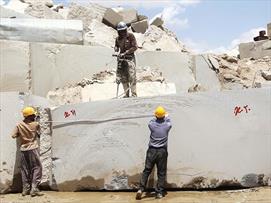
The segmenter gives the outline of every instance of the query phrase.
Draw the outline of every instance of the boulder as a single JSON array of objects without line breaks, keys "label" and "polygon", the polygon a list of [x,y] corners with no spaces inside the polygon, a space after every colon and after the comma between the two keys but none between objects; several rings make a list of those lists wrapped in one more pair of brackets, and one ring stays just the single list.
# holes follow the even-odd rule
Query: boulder
[{"label": "boulder", "polygon": [[113,10],[119,14],[121,17],[122,15],[123,22],[127,23],[125,24],[130,24],[135,22],[138,21],[138,17],[137,10],[135,9],[125,9],[120,7],[118,8],[113,8]]},{"label": "boulder", "polygon": [[123,21],[123,17],[114,10],[110,8],[108,8],[104,14],[103,20],[103,24],[104,22],[105,24],[114,28],[116,28],[117,24],[122,21]]},{"label": "boulder", "polygon": [[155,18],[151,20],[150,25],[156,25],[154,26],[161,27],[162,26],[164,22],[162,18],[160,17],[155,17]]},{"label": "boulder", "polygon": [[[82,34],[83,30],[82,22],[77,20],[66,20],[44,19],[16,19],[0,18],[0,39],[15,40],[21,41],[36,42],[49,42],[54,43],[77,44],[83,44],[83,38]],[[11,29],[14,32],[10,32]]]},{"label": "boulder", "polygon": [[262,71],[262,77],[269,81],[271,81],[271,70],[269,71]]},{"label": "boulder", "polygon": [[[170,132],[168,147],[169,155],[168,159],[167,188],[182,188],[197,189],[227,187],[235,186],[240,187],[251,186],[251,181],[245,177],[252,173],[259,177],[263,175],[267,181],[270,177],[271,168],[270,157],[271,150],[270,146],[271,114],[265,109],[270,103],[270,88],[265,89],[254,89],[238,91],[210,92],[143,98],[135,98],[103,101],[61,106],[55,109],[52,114],[53,121],[62,121],[53,124],[53,166],[53,172],[57,189],[61,191],[79,191],[107,189],[107,190],[134,189],[138,187],[140,176],[144,168],[145,157],[150,134],[147,124],[153,116],[153,111],[159,104],[164,106],[172,120],[173,126]],[[260,182],[258,186],[267,185],[266,181]],[[149,187],[155,187],[155,181],[150,183]],[[156,172],[150,179],[156,179]],[[240,106],[241,113],[236,113]]]},{"label": "boulder", "polygon": [[131,24],[131,26],[134,32],[140,33],[144,34],[148,28],[148,21],[146,18],[145,20],[139,21]]},{"label": "boulder", "polygon": [[9,1],[8,1],[7,5],[3,6],[6,8],[17,12],[23,14],[25,14],[25,11],[24,13],[25,9],[30,5],[26,3],[21,2],[23,1],[17,0],[11,0]]}]

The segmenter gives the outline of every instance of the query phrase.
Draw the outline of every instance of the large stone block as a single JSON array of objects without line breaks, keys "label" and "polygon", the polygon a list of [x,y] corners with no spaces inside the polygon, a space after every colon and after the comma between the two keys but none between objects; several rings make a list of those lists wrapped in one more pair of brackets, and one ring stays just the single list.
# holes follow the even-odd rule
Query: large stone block
[{"label": "large stone block", "polygon": [[51,9],[43,2],[35,2],[27,7],[24,12],[27,14],[37,18],[50,19],[63,19],[63,17],[57,12]]},{"label": "large stone block", "polygon": [[164,22],[162,18],[160,17],[155,17],[155,18],[151,20],[150,24],[153,25],[157,26],[158,27],[162,26]]},{"label": "large stone block", "polygon": [[1,71],[0,78],[0,91],[28,91],[30,87],[30,81],[31,81],[29,76],[30,72],[29,63],[30,65],[30,56],[29,43],[27,42],[12,41],[0,40],[0,73]]},{"label": "large stone block", "polygon": [[144,34],[148,28],[148,20],[146,19],[144,20],[133,23],[132,24],[131,26],[132,28],[135,32]]},{"label": "large stone block", "polygon": [[[49,103],[46,99],[17,92],[0,92],[0,120],[0,155],[1,153],[0,160],[0,192],[20,191],[22,188],[21,182],[20,167],[20,156],[19,139],[12,139],[11,134],[17,123],[23,119],[21,114],[21,110],[26,106],[32,106],[37,107],[41,110],[49,107]],[[43,145],[41,149],[41,156],[43,167],[43,176],[42,183],[46,183],[48,186],[51,179],[51,172],[52,164],[51,157],[51,143],[50,139],[51,135],[48,135],[48,129],[46,130],[45,124],[42,124],[41,144]],[[48,121],[44,116],[44,114],[41,114],[41,120]],[[49,144],[50,148],[47,148]]]},{"label": "large stone block", "polygon": [[173,52],[155,51],[157,52],[149,51],[144,52],[139,52],[137,55],[137,67],[150,67],[153,69],[157,69],[163,73],[163,77],[165,78],[167,82],[173,83],[175,84],[177,93],[183,92],[187,92],[190,87],[196,84],[196,83],[192,69],[193,64],[192,63],[192,58],[187,54],[179,52]]},{"label": "large stone block", "polygon": [[121,8],[113,8],[113,10],[119,14],[121,17],[122,15],[123,22],[126,22],[124,23],[130,24],[136,22],[138,20],[137,11],[136,9],[131,9],[133,8],[127,9],[126,9],[119,7]]},{"label": "large stone block", "polygon": [[108,48],[103,47],[87,46],[71,45],[57,44],[35,43],[31,43],[31,63],[32,91],[33,93],[40,96],[46,96],[49,90],[54,90],[55,88],[62,87],[68,84],[72,84],[76,83],[80,81],[84,78],[91,78],[93,74],[94,74],[107,69],[111,69],[116,67],[116,59],[112,57],[113,50]]},{"label": "large stone block", "polygon": [[242,91],[231,91],[207,93],[186,94],[174,96],[113,100],[61,106],[53,111],[53,145],[54,165],[53,172],[57,190],[70,191],[94,189],[128,189],[135,188],[138,184],[143,167],[150,134],[147,125],[152,116],[154,108],[160,105],[164,105],[172,120],[173,126],[169,136],[168,149],[169,153],[168,162],[167,187],[176,188],[192,188],[196,189],[238,186],[254,186],[267,185],[271,178],[270,141],[271,137],[270,88],[254,89]]},{"label": "large stone block", "polygon": [[48,42],[55,43],[76,44],[83,44],[83,29],[82,22],[77,20],[63,20],[41,19],[16,19],[0,18],[0,39],[15,40],[21,41],[36,42]]},{"label": "large stone block", "polygon": [[30,16],[29,15],[20,13],[10,9],[6,8],[2,6],[0,6],[0,18],[34,18]]},{"label": "large stone block", "polygon": [[270,41],[270,40],[264,40],[260,41],[246,43],[242,43],[239,45],[239,49],[240,57],[241,59],[246,58],[251,58],[257,59],[261,58],[265,56],[271,56],[271,51],[270,47],[268,50],[267,48],[271,46],[269,45]]},{"label": "large stone block", "polygon": [[216,68],[214,71],[211,60],[210,61],[208,55],[196,55],[198,56],[194,56],[195,64],[195,76],[197,84],[201,84],[199,85],[206,90],[212,90],[219,91],[221,88],[221,86],[217,75],[216,74],[215,70],[217,70]]},{"label": "large stone block", "polygon": [[114,28],[116,28],[117,24],[122,21],[123,21],[123,17],[115,11],[113,9],[109,8],[108,8],[105,13],[103,19],[103,23],[105,23],[105,24],[110,26]]}]

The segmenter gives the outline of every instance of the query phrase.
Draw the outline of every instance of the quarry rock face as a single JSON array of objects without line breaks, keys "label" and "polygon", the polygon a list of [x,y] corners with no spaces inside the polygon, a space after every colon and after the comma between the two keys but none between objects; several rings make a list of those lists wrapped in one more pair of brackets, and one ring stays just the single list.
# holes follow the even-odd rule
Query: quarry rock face
[{"label": "quarry rock face", "polygon": [[0,88],[1,92],[4,91],[28,91],[30,84],[30,76],[29,78],[30,70],[29,66],[30,58],[29,60],[30,53],[29,46],[29,42],[10,41],[4,40],[0,40],[0,57],[1,61],[0,70],[1,74],[0,75],[1,80],[0,81]]},{"label": "quarry rock face", "polygon": [[[19,139],[12,139],[11,134],[17,123],[23,119],[21,114],[21,110],[26,106],[30,106],[39,107],[40,113],[41,121],[46,121],[50,120],[50,114],[50,110],[46,109],[49,107],[49,102],[44,98],[39,97],[17,92],[0,92],[0,103],[1,107],[0,116],[1,120],[0,147],[0,151],[1,155],[0,159],[0,189],[1,193],[20,191],[22,187],[21,183],[20,166],[20,156]],[[51,183],[51,171],[52,166],[51,151],[51,136],[50,127],[45,125],[44,122],[41,126],[41,138],[40,142],[42,146],[40,150],[41,154],[41,158],[43,167],[43,171],[42,184],[48,187]]]},{"label": "quarry rock face", "polygon": [[[56,43],[77,44],[83,44],[83,27],[81,21],[73,20],[66,20],[44,19],[18,19],[0,18],[0,39],[13,40],[32,42],[45,42]],[[12,32],[9,31],[12,30]]]},{"label": "quarry rock face", "polygon": [[[149,139],[148,121],[152,118],[153,111],[157,105],[163,105],[169,113],[173,126],[169,136],[169,150],[168,164],[167,187],[176,188],[213,188],[229,186],[244,186],[253,184],[262,185],[267,185],[271,176],[270,147],[270,124],[271,120],[270,107],[270,88],[250,90],[187,94],[158,97],[113,100],[61,106],[53,111],[52,117],[55,122],[53,126],[53,169],[55,188],[61,191],[71,191],[101,189],[113,190],[118,189],[132,189],[138,186],[139,178],[144,166],[145,157]],[[149,179],[156,179],[154,174]]]}]

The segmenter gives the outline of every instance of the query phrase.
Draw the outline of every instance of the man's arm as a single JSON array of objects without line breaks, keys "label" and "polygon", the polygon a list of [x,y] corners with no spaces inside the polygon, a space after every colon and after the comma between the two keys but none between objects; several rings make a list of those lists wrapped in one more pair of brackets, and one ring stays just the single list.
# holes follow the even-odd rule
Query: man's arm
[{"label": "man's arm", "polygon": [[115,45],[114,50],[115,52],[119,52],[119,48],[117,40],[117,37],[115,40]]},{"label": "man's arm", "polygon": [[17,138],[19,136],[18,127],[16,126],[13,131],[11,135],[12,138]]}]

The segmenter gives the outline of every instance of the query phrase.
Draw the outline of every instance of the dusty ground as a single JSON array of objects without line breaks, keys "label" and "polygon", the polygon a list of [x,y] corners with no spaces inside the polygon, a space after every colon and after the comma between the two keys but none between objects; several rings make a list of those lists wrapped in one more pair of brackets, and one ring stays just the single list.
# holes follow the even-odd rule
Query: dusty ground
[{"label": "dusty ground", "polygon": [[191,191],[169,192],[167,196],[160,200],[156,200],[153,195],[146,196],[145,195],[141,201],[135,200],[135,193],[129,192],[44,192],[44,196],[40,197],[36,197],[32,198],[28,196],[23,198],[20,194],[15,194],[1,195],[0,200],[1,203],[122,203],[145,202],[152,202],[175,203],[241,203],[271,203],[271,187],[263,187],[265,188],[260,188],[241,190],[215,191],[205,191],[203,192]]}]

